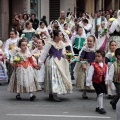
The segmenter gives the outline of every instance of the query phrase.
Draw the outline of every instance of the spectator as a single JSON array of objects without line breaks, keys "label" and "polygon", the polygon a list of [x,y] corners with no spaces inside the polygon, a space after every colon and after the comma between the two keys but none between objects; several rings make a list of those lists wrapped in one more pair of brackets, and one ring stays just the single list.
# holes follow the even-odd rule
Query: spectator
[{"label": "spectator", "polygon": [[14,14],[14,17],[12,21],[12,28],[13,28],[17,31],[19,32],[21,27],[20,22],[18,16],[18,14]]},{"label": "spectator", "polygon": [[37,29],[39,25],[39,21],[40,20],[36,19],[36,15],[34,14],[33,14],[32,13],[30,21],[33,25],[33,29],[37,30],[35,29]]},{"label": "spectator", "polygon": [[41,20],[40,21],[44,22],[44,23],[46,26],[47,28],[48,25],[46,20],[46,16],[43,16]]}]

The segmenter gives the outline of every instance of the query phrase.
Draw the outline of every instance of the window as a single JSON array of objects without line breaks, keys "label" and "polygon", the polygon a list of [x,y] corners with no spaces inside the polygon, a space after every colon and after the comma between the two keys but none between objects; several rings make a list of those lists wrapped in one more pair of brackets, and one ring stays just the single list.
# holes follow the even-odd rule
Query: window
[{"label": "window", "polygon": [[38,0],[30,0],[30,13],[32,13],[36,14],[36,17],[38,17]]}]

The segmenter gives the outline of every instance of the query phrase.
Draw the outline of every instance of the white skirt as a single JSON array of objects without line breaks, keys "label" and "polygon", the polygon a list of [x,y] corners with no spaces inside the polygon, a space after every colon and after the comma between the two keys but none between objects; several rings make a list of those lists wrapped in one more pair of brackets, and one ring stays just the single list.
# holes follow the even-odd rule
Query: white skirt
[{"label": "white skirt", "polygon": [[35,74],[33,69],[32,66],[27,66],[29,67],[25,68],[22,66],[21,67],[17,67],[15,72],[15,70],[14,70],[11,77],[10,82],[8,86],[8,91],[12,92],[21,93],[29,92],[33,92],[37,91],[41,89],[35,77]]},{"label": "white skirt", "polygon": [[44,62],[41,66],[40,70],[38,70],[34,69],[36,80],[40,83],[44,83],[45,71],[45,67]]}]

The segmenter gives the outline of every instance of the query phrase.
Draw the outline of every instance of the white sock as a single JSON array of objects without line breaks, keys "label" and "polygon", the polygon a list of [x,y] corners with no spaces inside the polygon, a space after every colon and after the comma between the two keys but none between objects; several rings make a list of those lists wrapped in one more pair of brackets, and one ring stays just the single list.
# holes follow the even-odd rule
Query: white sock
[{"label": "white sock", "polygon": [[103,109],[103,93],[102,93],[98,95],[98,100],[97,98],[99,105],[100,110],[102,107]]},{"label": "white sock", "polygon": [[33,93],[31,92],[29,94],[31,98],[33,95]]}]

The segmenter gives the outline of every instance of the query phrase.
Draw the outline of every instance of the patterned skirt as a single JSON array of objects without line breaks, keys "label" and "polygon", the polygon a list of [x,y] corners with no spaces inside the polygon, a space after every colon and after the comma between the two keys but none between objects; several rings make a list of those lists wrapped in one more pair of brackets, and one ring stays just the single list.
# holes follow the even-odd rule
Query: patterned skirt
[{"label": "patterned skirt", "polygon": [[35,78],[35,74],[33,68],[30,66],[26,67],[28,68],[21,67],[17,67],[13,72],[11,77],[10,82],[8,86],[8,91],[18,93],[24,93],[31,92],[35,92],[39,90],[41,90],[41,89],[38,82]]},{"label": "patterned skirt", "polygon": [[72,85],[71,78],[69,70],[69,65],[68,61],[62,58],[61,59],[61,60],[56,59],[58,58],[55,58],[51,57],[53,58],[48,57],[46,61],[45,68],[45,74],[46,72],[45,79],[45,93],[50,94],[48,93],[53,93],[62,94],[71,93],[72,91]]},{"label": "patterned skirt", "polygon": [[[74,75],[76,82],[76,87],[82,89],[86,89],[86,79],[88,71],[90,65],[88,63],[86,67],[87,67],[87,70],[85,71],[83,71],[81,65],[83,65],[79,62],[77,62],[74,69]],[[93,90],[94,89],[93,86],[90,86],[90,90]]]}]

